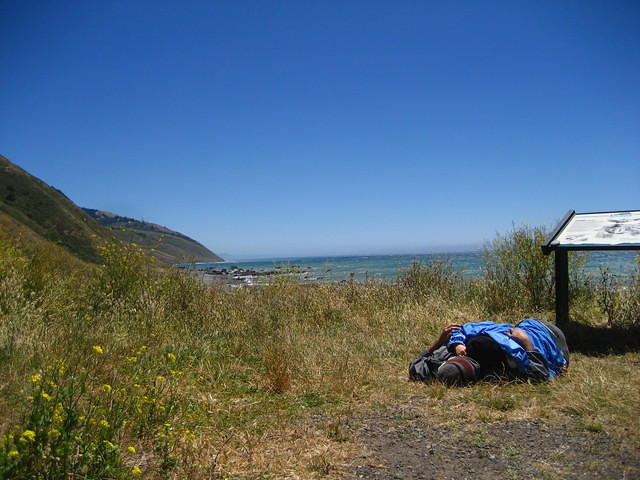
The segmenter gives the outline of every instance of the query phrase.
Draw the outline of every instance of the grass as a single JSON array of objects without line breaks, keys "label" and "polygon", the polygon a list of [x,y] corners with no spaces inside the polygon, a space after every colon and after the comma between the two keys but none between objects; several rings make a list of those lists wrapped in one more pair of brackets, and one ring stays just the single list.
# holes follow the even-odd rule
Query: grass
[{"label": "grass", "polygon": [[107,228],[110,234],[120,241],[126,243],[135,243],[151,255],[163,262],[170,264],[196,262],[214,262],[222,259],[194,240],[180,233],[155,224],[116,215],[108,215],[97,210],[83,208],[83,211]]},{"label": "grass", "polygon": [[[495,312],[495,296],[487,295],[483,284],[466,285],[439,264],[434,271],[417,265],[397,286],[375,284],[299,285],[283,279],[268,286],[246,289],[206,288],[181,273],[159,269],[133,246],[103,245],[101,265],[63,270],[64,262],[44,261],[46,250],[36,255],[4,238],[0,246],[0,367],[4,373],[0,389],[0,478],[227,478],[338,477],[359,450],[348,430],[349,419],[367,411],[418,396],[429,399],[423,408],[433,422],[479,425],[517,419],[533,419],[554,422],[573,417],[587,431],[604,431],[617,441],[639,449],[636,410],[640,388],[639,353],[613,349],[603,356],[574,353],[570,375],[547,384],[485,384],[455,389],[407,382],[408,362],[448,323],[481,319],[516,320],[530,314],[550,320],[552,311],[532,309],[533,302],[521,302]],[[586,316],[598,302],[588,301],[573,308]]]},{"label": "grass", "polygon": [[27,227],[48,240],[62,246],[83,260],[95,262],[99,260],[95,247],[95,242],[92,236],[98,235],[108,239],[108,231],[94,222],[86,222],[86,215],[62,193],[27,173],[0,154],[0,213],[7,215],[16,222]]}]

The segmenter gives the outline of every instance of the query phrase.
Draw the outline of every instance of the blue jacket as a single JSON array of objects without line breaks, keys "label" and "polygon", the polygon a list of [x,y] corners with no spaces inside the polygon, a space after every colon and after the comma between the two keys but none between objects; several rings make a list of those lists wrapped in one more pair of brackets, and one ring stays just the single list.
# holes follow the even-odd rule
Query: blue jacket
[{"label": "blue jacket", "polygon": [[520,328],[527,333],[535,349],[539,353],[536,357],[542,356],[547,369],[550,376],[554,377],[558,375],[559,371],[567,365],[567,361],[560,349],[551,331],[544,325],[536,319],[529,318],[521,322],[516,326],[509,324],[499,324],[489,321],[464,324],[461,329],[454,330],[448,343],[449,348],[459,344],[465,344],[466,340],[479,335],[487,335],[497,342],[510,359],[514,360],[518,370],[525,374],[531,370],[531,352],[527,352],[518,342],[506,335],[510,328]]}]

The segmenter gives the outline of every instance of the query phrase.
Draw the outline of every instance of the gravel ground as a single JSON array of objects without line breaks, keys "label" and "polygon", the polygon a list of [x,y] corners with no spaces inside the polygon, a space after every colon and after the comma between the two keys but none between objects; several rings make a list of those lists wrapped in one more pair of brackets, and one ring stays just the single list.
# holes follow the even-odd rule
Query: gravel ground
[{"label": "gravel ground", "polygon": [[539,421],[529,421],[474,425],[430,425],[428,420],[409,404],[372,414],[350,422],[352,431],[367,453],[358,458],[351,472],[352,477],[378,480],[401,479],[477,480],[496,479],[640,479],[640,453],[623,447],[602,431],[584,431],[574,419],[562,424],[550,424]]}]

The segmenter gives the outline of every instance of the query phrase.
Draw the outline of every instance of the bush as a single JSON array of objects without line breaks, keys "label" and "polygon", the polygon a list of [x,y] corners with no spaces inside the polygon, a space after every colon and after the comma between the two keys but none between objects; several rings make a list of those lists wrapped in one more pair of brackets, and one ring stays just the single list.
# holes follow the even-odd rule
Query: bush
[{"label": "bush", "polygon": [[484,248],[483,254],[484,260],[484,294],[485,306],[488,312],[493,313],[514,309],[537,310],[552,309],[553,301],[553,268],[552,257],[543,255],[540,248],[549,234],[544,227],[516,226],[505,235],[498,234],[497,238]]},{"label": "bush", "polygon": [[419,261],[414,261],[410,267],[398,275],[398,284],[411,292],[416,296],[423,297],[433,294],[450,299],[458,295],[464,286],[464,282],[460,273],[454,270],[450,261],[435,261],[426,265]]},{"label": "bush", "polygon": [[609,326],[620,327],[628,327],[640,325],[640,266],[635,269],[630,279],[622,279],[613,274],[606,268],[601,268],[600,273],[600,281],[597,290],[597,300],[598,304],[607,317],[607,322]]},{"label": "bush", "polygon": [[[508,311],[517,311],[530,313],[553,310],[555,302],[554,260],[552,255],[543,255],[541,248],[549,236],[549,231],[544,227],[525,226],[514,227],[505,235],[498,234],[495,240],[485,247],[483,252],[484,262],[484,274],[482,279],[483,301],[486,310],[490,313],[496,313]],[[591,291],[587,280],[580,270],[586,255],[570,252],[569,259],[570,298],[581,298],[590,295]]]},{"label": "bush", "polygon": [[25,479],[41,478],[46,479],[89,478],[124,478],[124,471],[118,454],[117,435],[124,421],[113,408],[108,408],[107,402],[86,398],[91,396],[86,384],[87,375],[69,375],[65,364],[59,361],[47,367],[44,372],[31,376],[31,388],[26,400],[21,422],[0,438],[0,478]]}]

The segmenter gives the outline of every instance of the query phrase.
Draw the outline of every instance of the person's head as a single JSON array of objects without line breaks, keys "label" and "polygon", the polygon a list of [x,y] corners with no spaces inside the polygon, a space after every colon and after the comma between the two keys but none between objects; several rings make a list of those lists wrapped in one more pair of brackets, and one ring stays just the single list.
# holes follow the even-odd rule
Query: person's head
[{"label": "person's head", "polygon": [[448,385],[463,385],[479,380],[480,366],[477,361],[472,358],[465,356],[456,356],[443,363],[438,369],[437,372],[436,377]]}]

